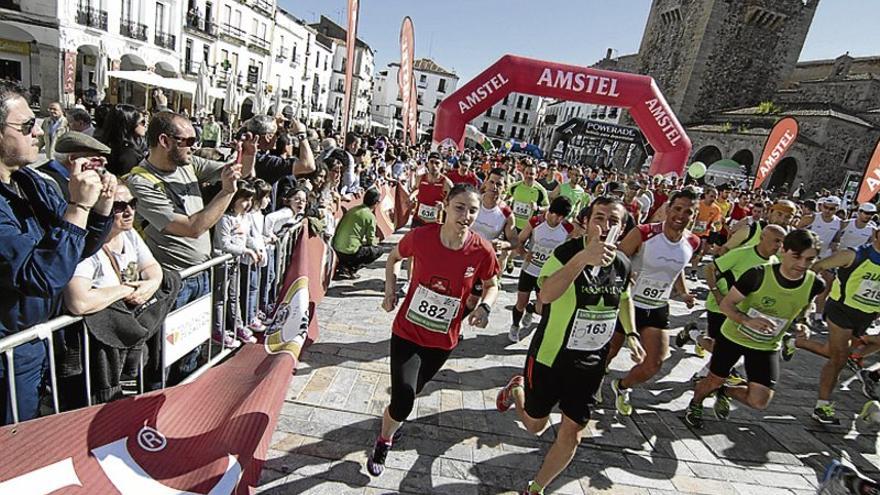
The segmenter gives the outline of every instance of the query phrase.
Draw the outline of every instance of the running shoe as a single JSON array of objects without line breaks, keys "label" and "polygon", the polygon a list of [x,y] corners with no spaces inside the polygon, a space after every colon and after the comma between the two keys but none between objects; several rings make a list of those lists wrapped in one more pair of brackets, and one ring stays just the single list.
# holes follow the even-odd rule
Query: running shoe
[{"label": "running shoe", "polygon": [[518,325],[512,324],[509,329],[508,336],[510,341],[514,343],[518,343],[519,341],[520,328]]},{"label": "running shoe", "polygon": [[505,269],[505,273],[508,274],[512,274],[515,268],[513,259],[512,257],[508,257]]},{"label": "running shoe", "polygon": [[244,343],[254,344],[258,341],[254,336],[251,330],[245,327],[238,327],[236,330],[236,335],[239,340]]},{"label": "running shoe", "polygon": [[514,400],[512,392],[515,388],[524,386],[524,377],[521,375],[516,375],[511,378],[506,386],[499,391],[496,397],[496,407],[499,412],[505,412],[513,406]]},{"label": "running shoe", "polygon": [[522,318],[521,322],[521,326],[526,328],[532,325],[534,318],[534,313],[527,307]]},{"label": "running shoe", "polygon": [[847,495],[855,493],[872,493],[867,491],[859,491],[868,487],[856,485],[868,485],[872,488],[877,485],[873,481],[861,474],[855,466],[850,462],[847,453],[842,451],[841,460],[832,460],[824,472],[817,494],[822,495]]},{"label": "running shoe", "polygon": [[629,416],[632,412],[632,407],[630,401],[630,389],[620,389],[620,379],[614,379],[611,383],[611,387],[615,397],[615,405],[618,412],[619,413],[624,416]]},{"label": "running shoe", "polygon": [[700,358],[705,358],[706,354],[706,349],[703,348],[699,343],[695,343],[694,348],[696,356]]},{"label": "running shoe", "polygon": [[218,343],[222,343],[223,347],[226,348],[235,349],[241,346],[241,342],[237,340],[232,332],[228,331],[224,331],[221,337],[220,332],[212,332],[212,339]]},{"label": "running shoe", "polygon": [[370,474],[377,477],[381,475],[384,471],[386,458],[391,446],[391,444],[386,443],[377,438],[374,448],[367,461],[367,469]]},{"label": "running shoe", "polygon": [[402,422],[399,426],[398,428],[392,436],[392,444],[394,444],[398,442],[402,437],[403,433],[403,428],[405,424],[405,423]]},{"label": "running shoe", "polygon": [[529,487],[522,491],[520,495],[544,495],[544,491],[542,490],[538,491],[530,489],[533,482],[534,481],[530,481],[529,483]]},{"label": "running shoe", "polygon": [[827,332],[827,324],[823,321],[822,316],[818,313],[813,313],[811,320],[809,324],[812,328],[821,332]]},{"label": "running shoe", "polygon": [[855,354],[851,354],[848,358],[846,364],[849,369],[854,373],[858,373],[863,367],[863,357],[859,355]]},{"label": "running shoe", "polygon": [[836,415],[834,403],[830,402],[826,404],[815,408],[811,416],[813,419],[822,424],[831,425],[839,425],[840,422]]},{"label": "running shoe", "polygon": [[725,386],[736,386],[744,384],[747,382],[746,378],[741,375],[736,369],[732,369],[729,375],[725,381]]},{"label": "running shoe", "polygon": [[795,336],[789,333],[787,333],[782,340],[781,356],[783,360],[787,362],[791,360],[796,352],[795,341]]},{"label": "running shoe", "polygon": [[692,323],[687,323],[678,333],[675,338],[675,345],[680,348],[684,347],[688,343],[691,341],[690,332],[693,328],[696,328],[696,324]]},{"label": "running shoe", "polygon": [[857,418],[868,423],[875,424],[880,423],[880,402],[874,400],[865,402]]},{"label": "running shoe", "polygon": [[696,429],[703,429],[703,406],[699,404],[690,403],[685,413],[684,418],[685,423],[692,427]]},{"label": "running shoe", "polygon": [[715,402],[713,406],[713,412],[716,419],[725,421],[730,418],[731,406],[731,400],[726,394],[723,386],[715,391]]},{"label": "running shoe", "polygon": [[863,394],[868,398],[874,400],[880,400],[880,393],[878,393],[878,382],[876,382],[870,378],[870,371],[866,369],[859,369],[856,373],[860,381]]}]

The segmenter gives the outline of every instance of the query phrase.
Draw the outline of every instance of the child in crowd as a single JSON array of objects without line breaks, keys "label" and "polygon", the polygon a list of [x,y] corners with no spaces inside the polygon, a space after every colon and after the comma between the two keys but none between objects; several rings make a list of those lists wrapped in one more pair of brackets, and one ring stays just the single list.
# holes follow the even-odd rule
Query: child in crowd
[{"label": "child in crowd", "polygon": [[245,285],[247,281],[247,297],[244,310],[248,327],[251,331],[260,332],[265,331],[265,326],[262,321],[265,317],[265,308],[267,303],[262,296],[274,279],[274,251],[270,250],[271,245],[264,235],[264,218],[263,210],[267,208],[271,202],[272,186],[262,179],[257,178],[252,181],[255,193],[249,214],[250,220],[249,244],[260,256],[260,262],[256,264],[250,263],[248,259],[243,259],[248,267],[249,277],[242,279],[242,292],[245,292]]},{"label": "child in crowd", "polygon": [[241,344],[235,340],[236,335],[242,342],[256,343],[252,332],[243,324],[239,301],[240,286],[237,282],[243,258],[248,258],[255,263],[260,261],[259,254],[248,245],[250,226],[249,212],[255,195],[255,190],[251,184],[240,179],[237,184],[237,190],[227,211],[215,226],[214,235],[214,249],[221,254],[230,253],[236,258],[231,265],[226,282],[227,291],[226,318],[227,328],[234,328],[236,333],[229,331],[221,332],[223,305],[217,306],[215,310],[218,316],[215,320],[214,339],[222,343],[226,347],[237,347]]}]

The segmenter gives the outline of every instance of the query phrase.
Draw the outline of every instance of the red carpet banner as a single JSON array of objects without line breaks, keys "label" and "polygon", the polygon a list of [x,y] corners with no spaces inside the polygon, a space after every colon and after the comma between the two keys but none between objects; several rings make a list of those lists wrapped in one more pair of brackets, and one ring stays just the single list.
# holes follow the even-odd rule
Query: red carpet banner
[{"label": "red carpet banner", "polygon": [[862,182],[857,195],[857,202],[860,203],[872,201],[875,196],[880,192],[880,139],[878,142],[866,168],[863,177]]},{"label": "red carpet banner", "polygon": [[222,364],[211,369],[193,383],[101,405],[0,428],[0,452],[4,453],[0,469],[0,494],[42,495],[52,493],[93,494],[198,494],[221,495],[252,493],[259,479],[262,466],[296,362],[305,343],[319,337],[315,307],[324,296],[335,265],[335,256],[321,238],[303,232],[296,242],[277,309],[263,345],[246,345]]},{"label": "red carpet banner", "polygon": [[47,417],[0,429],[0,450],[4,453],[0,467],[0,494],[39,495],[60,493],[81,494],[249,494],[257,484],[268,447],[296,360],[286,355],[270,356],[260,345],[246,345],[225,363],[209,370],[193,383],[103,405]]},{"label": "red carpet banner", "polygon": [[777,122],[771,131],[766,142],[760,161],[759,160],[752,189],[757,190],[770,175],[774,169],[782,159],[787,151],[795,142],[797,138],[799,129],[798,123],[793,117],[785,117]]}]

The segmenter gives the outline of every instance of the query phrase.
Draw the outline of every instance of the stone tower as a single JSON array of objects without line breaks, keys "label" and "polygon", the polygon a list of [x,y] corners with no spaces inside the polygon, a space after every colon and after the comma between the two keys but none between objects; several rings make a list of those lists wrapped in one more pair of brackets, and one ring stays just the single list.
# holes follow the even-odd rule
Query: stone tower
[{"label": "stone tower", "polygon": [[769,100],[796,65],[819,0],[653,0],[639,52],[638,72],[652,76],[682,121],[687,124],[699,121],[715,110],[752,105]]}]

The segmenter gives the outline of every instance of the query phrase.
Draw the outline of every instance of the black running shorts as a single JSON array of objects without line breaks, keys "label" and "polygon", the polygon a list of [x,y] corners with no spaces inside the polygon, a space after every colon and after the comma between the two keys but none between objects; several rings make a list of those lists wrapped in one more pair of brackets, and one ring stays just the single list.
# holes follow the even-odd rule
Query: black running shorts
[{"label": "black running shorts", "polygon": [[748,381],[760,384],[771,389],[775,387],[779,377],[779,353],[775,351],[765,351],[748,348],[731,341],[720,333],[715,340],[713,353],[710,362],[710,372],[718,377],[727,378],[738,360],[743,356]]},{"label": "black running shorts", "polygon": [[835,300],[829,299],[826,302],[823,314],[825,320],[841,328],[852,330],[854,337],[860,337],[866,334],[867,329],[872,325],[876,315],[866,313],[849,307]]},{"label": "black running shorts", "polygon": [[561,366],[549,367],[537,362],[534,356],[528,355],[524,372],[525,380],[525,412],[531,417],[537,419],[549,416],[556,403],[563,414],[581,426],[586,426],[591,416],[591,408],[595,401],[594,397],[601,384],[605,374],[605,362],[607,355],[607,345],[606,350],[597,354],[596,364],[592,366]]}]

